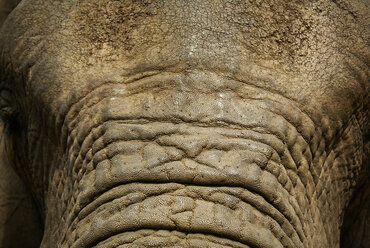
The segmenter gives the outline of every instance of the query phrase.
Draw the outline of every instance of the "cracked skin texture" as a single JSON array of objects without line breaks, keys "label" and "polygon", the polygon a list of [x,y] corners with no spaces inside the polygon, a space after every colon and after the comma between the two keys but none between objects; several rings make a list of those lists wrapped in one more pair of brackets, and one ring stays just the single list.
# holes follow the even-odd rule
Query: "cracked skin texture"
[{"label": "cracked skin texture", "polygon": [[367,235],[353,236],[353,229],[363,233],[366,227],[349,217],[356,207],[367,209],[366,179],[369,175],[368,159],[369,11],[365,1],[263,1],[117,1],[113,0],[73,1],[23,0],[9,16],[1,29],[0,38],[1,116],[5,124],[4,139],[11,163],[31,190],[41,215],[44,232],[42,247],[339,247],[341,242],[348,247],[366,247]]}]

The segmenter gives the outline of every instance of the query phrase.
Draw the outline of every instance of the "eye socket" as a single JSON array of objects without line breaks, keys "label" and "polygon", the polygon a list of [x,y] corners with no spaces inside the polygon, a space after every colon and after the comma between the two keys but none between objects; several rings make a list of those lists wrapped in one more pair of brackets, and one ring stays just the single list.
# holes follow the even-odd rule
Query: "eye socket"
[{"label": "eye socket", "polygon": [[16,113],[16,98],[14,94],[11,90],[4,88],[2,89],[0,89],[0,118],[6,123],[10,122],[15,119],[14,118]]}]

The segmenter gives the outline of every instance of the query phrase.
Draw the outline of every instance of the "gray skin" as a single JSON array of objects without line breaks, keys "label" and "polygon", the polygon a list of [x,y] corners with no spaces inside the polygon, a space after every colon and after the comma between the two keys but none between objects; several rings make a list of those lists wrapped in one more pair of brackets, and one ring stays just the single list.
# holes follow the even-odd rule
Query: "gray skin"
[{"label": "gray skin", "polygon": [[[41,215],[44,232],[41,247],[271,247],[340,247],[365,247],[368,240],[362,216],[350,214],[368,206],[369,187],[366,181],[369,176],[368,150],[369,30],[369,10],[366,0],[340,1],[223,1],[219,0],[145,1],[83,0],[79,1],[23,0],[7,18],[0,32],[1,117],[4,123],[4,153],[30,190]],[[340,238],[342,225],[347,230]]]}]

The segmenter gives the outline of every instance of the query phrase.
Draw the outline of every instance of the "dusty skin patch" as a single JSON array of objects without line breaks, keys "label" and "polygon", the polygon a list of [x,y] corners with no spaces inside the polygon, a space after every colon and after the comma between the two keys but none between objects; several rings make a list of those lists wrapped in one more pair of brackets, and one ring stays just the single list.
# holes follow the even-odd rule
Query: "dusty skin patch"
[{"label": "dusty skin patch", "polygon": [[80,1],[76,7],[75,19],[73,21],[78,24],[77,32],[83,40],[90,44],[94,44],[97,49],[101,49],[104,44],[116,48],[118,46],[122,46],[124,50],[130,51],[135,45],[135,39],[141,38],[136,36],[135,31],[139,25],[145,25],[147,17],[153,16],[153,9],[148,7],[151,1],[116,1],[105,0],[96,2],[86,1]]}]

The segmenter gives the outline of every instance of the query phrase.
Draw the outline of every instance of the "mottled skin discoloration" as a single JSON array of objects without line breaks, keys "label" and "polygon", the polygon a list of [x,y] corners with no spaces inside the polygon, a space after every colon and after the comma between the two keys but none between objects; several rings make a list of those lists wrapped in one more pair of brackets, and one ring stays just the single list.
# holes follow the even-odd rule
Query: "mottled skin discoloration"
[{"label": "mottled skin discoloration", "polygon": [[339,247],[340,229],[345,211],[355,191],[368,175],[367,152],[368,117],[369,35],[368,9],[365,1],[122,1],[28,1],[24,0],[8,18],[1,32],[1,84],[7,95],[2,117],[8,124],[5,141],[17,152],[8,154],[25,181],[30,186],[41,211],[45,229],[42,247],[115,247],[119,245],[123,247]]}]

